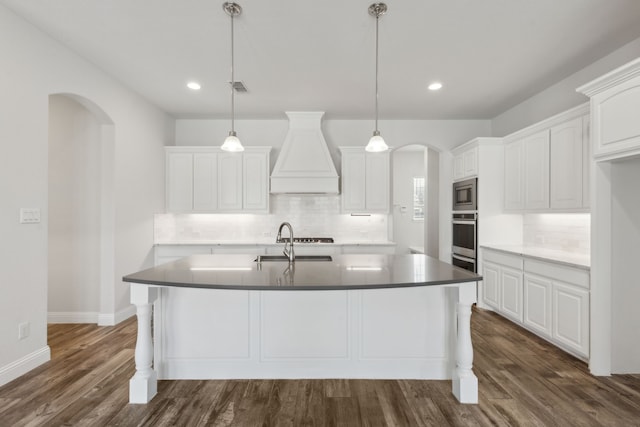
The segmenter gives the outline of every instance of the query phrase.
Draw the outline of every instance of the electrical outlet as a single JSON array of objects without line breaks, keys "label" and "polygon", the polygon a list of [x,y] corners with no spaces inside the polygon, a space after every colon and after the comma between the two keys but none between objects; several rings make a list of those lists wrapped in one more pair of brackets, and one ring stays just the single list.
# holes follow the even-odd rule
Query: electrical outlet
[{"label": "electrical outlet", "polygon": [[40,223],[40,208],[20,208],[20,224],[29,224]]},{"label": "electrical outlet", "polygon": [[30,334],[30,323],[28,322],[24,322],[17,325],[19,326],[18,331],[18,339],[21,340],[28,338]]}]

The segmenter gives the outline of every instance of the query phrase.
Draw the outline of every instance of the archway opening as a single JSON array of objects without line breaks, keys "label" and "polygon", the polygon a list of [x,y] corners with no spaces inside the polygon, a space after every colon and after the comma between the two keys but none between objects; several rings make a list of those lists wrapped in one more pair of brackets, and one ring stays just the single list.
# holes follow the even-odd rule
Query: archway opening
[{"label": "archway opening", "polygon": [[392,233],[393,239],[396,243],[397,253],[423,253],[438,258],[440,243],[439,220],[440,169],[439,165],[440,157],[439,152],[425,144],[411,144],[394,149],[392,153],[392,210],[393,218]]},{"label": "archway opening", "polygon": [[53,94],[49,98],[48,212],[48,323],[106,323],[102,317],[109,312],[109,305],[113,306],[113,176],[114,136],[113,123],[104,111],[88,99],[72,94]]}]

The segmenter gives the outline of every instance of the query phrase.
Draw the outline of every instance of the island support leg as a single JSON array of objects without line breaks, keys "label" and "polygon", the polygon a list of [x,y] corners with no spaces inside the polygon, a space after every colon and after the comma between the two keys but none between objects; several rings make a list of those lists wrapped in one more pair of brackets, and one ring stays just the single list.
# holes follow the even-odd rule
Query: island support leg
[{"label": "island support leg", "polygon": [[157,298],[158,288],[133,283],[130,290],[131,294],[131,301],[136,307],[137,320],[138,324],[136,347],[135,348],[135,358],[136,372],[129,382],[129,403],[147,403],[157,394],[157,375],[153,368],[153,357],[154,353],[151,327],[152,305]]},{"label": "island support leg", "polygon": [[459,284],[456,312],[457,312],[457,330],[455,354],[456,360],[456,367],[453,374],[452,387],[454,396],[462,403],[474,404],[478,403],[478,380],[472,370],[473,356],[473,352],[470,323],[471,317],[471,306],[476,300],[476,282]]}]

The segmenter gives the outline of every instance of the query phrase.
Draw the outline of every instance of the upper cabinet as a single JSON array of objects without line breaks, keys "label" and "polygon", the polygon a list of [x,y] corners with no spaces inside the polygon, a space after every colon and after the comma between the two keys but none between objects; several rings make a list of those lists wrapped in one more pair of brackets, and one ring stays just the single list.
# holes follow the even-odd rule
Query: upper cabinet
[{"label": "upper cabinet", "polygon": [[610,160],[640,154],[640,122],[637,118],[640,110],[640,58],[631,62],[577,89],[580,92],[590,97],[593,139],[593,155],[596,161]]},{"label": "upper cabinet", "polygon": [[466,179],[472,177],[476,177],[478,174],[478,146],[473,146],[454,153],[454,168],[453,177],[454,181]]},{"label": "upper cabinet", "polygon": [[389,195],[390,159],[389,152],[373,153],[366,152],[363,147],[340,147],[342,158],[342,211],[346,213],[389,213]]},{"label": "upper cabinet", "polygon": [[583,136],[583,121],[588,122],[588,116],[577,118],[551,128],[550,133],[550,157],[549,161],[550,169],[550,209],[576,209],[588,204],[583,203],[584,194],[583,187],[588,188],[583,171],[588,169],[588,157],[585,162],[584,152],[588,146],[588,139]]},{"label": "upper cabinet", "polygon": [[246,147],[243,153],[230,153],[221,151],[218,147],[166,147],[166,212],[178,213],[246,212],[257,213],[268,213],[269,147]]},{"label": "upper cabinet", "polygon": [[505,138],[505,185],[504,200],[506,210],[544,211],[580,211],[589,207],[588,191],[589,177],[589,126],[588,105],[583,105],[551,118]]}]

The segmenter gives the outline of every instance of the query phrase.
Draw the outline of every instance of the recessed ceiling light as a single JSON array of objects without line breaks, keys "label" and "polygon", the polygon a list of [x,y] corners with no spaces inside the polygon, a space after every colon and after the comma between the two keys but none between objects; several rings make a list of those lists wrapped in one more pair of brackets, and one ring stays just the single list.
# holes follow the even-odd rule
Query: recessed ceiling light
[{"label": "recessed ceiling light", "polygon": [[429,90],[434,91],[440,90],[442,87],[443,86],[442,83],[438,82],[433,82],[435,83],[431,83],[428,87]]},{"label": "recessed ceiling light", "polygon": [[195,82],[189,82],[187,85],[188,88],[192,90],[199,90],[201,89],[201,85],[199,83]]}]

